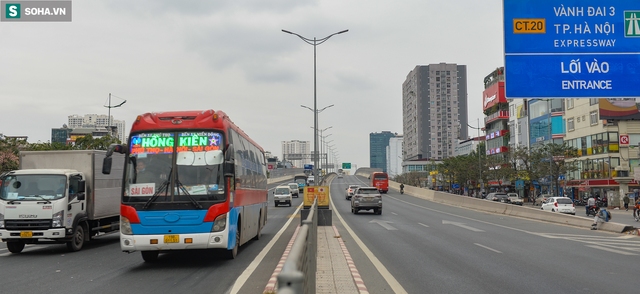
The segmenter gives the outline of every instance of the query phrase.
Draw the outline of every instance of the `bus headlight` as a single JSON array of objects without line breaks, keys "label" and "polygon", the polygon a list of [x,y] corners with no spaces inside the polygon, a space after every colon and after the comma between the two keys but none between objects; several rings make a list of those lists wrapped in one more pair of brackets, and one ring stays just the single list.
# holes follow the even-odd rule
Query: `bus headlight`
[{"label": "bus headlight", "polygon": [[125,235],[131,235],[133,234],[130,221],[126,217],[122,216],[121,215],[120,224],[120,232]]},{"label": "bus headlight", "polygon": [[64,211],[62,210],[52,215],[52,226],[53,228],[57,228],[64,227]]},{"label": "bus headlight", "polygon": [[0,213],[0,229],[5,228],[4,217],[4,215]]},{"label": "bus headlight", "polygon": [[218,232],[223,231],[226,227],[226,220],[227,214],[223,214],[215,218],[212,228],[211,232]]}]

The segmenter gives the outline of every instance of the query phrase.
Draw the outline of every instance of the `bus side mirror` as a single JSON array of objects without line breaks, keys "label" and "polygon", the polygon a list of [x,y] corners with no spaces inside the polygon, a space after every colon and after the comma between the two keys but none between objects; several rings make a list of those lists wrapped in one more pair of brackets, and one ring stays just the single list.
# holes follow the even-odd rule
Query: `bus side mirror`
[{"label": "bus side mirror", "polygon": [[224,164],[224,176],[227,177],[234,177],[235,175],[235,163],[232,161],[226,161]]},{"label": "bus side mirror", "polygon": [[225,161],[229,161],[234,162],[235,156],[235,150],[233,144],[228,144],[230,145],[227,145],[225,152],[224,150]]},{"label": "bus side mirror", "polygon": [[225,160],[223,168],[224,170],[224,176],[227,177],[234,177],[235,175],[235,151],[233,145],[234,144],[228,144],[227,146],[224,154]]},{"label": "bus side mirror", "polygon": [[102,170],[102,174],[109,175],[112,167],[112,157],[105,157],[103,160]]}]

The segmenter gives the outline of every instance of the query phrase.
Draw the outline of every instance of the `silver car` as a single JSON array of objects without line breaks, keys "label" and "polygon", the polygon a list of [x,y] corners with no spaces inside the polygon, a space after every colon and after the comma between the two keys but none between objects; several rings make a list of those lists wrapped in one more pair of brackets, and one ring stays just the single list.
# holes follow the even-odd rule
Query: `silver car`
[{"label": "silver car", "polygon": [[298,198],[299,196],[299,188],[297,183],[288,183],[290,184],[286,184],[289,186],[291,190],[292,196]]},{"label": "silver car", "polygon": [[373,213],[378,215],[382,214],[382,197],[380,193],[376,187],[359,187],[352,196],[351,201],[351,213],[357,214],[361,210],[373,210]]},{"label": "silver car", "polygon": [[359,185],[349,185],[349,186],[346,190],[345,195],[345,199],[350,201],[354,193],[359,187]]}]

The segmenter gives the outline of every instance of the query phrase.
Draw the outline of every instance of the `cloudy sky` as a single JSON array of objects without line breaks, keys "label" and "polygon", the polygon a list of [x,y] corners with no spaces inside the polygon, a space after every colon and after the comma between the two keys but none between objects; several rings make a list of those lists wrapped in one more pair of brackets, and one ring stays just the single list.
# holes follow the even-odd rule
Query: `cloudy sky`
[{"label": "cloudy sky", "polygon": [[313,106],[313,46],[280,30],[285,29],[309,38],[320,38],[345,29],[349,32],[335,36],[317,47],[317,109],[333,105],[319,114],[319,129],[331,128],[324,133],[337,151],[341,162],[350,162],[359,167],[369,166],[369,133],[384,131],[402,133],[401,87],[408,73],[416,66],[443,62],[467,65],[468,74],[469,120],[473,126],[481,116],[483,77],[503,64],[502,0],[398,0],[218,0],[212,1],[178,0],[73,0],[73,22],[47,23],[0,23],[0,99],[2,106],[0,134],[29,136],[29,142],[49,141],[51,130],[66,124],[68,115],[107,114],[108,96],[112,92],[114,105],[126,98],[126,104],[111,111],[115,119],[126,120],[127,129],[138,114],[157,111],[215,109],[223,110],[247,133],[266,149],[281,158],[281,140],[313,140],[313,112],[299,105]]}]

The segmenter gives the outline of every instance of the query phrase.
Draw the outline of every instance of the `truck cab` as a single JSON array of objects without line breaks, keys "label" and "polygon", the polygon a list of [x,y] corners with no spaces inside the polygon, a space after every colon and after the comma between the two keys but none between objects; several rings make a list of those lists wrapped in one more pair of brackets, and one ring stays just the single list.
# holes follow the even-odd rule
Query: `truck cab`
[{"label": "truck cab", "polygon": [[27,244],[65,243],[70,251],[79,251],[85,242],[100,234],[119,230],[119,212],[121,181],[117,176],[102,175],[99,171],[102,167],[96,158],[104,157],[104,151],[92,150],[68,150],[64,151],[25,151],[20,153],[20,169],[4,173],[0,179],[0,239],[6,243],[10,253],[21,253]]},{"label": "truck cab", "polygon": [[25,244],[36,244],[48,239],[66,240],[72,250],[77,248],[79,242],[74,242],[74,235],[78,232],[73,228],[73,223],[78,223],[77,217],[82,217],[86,204],[84,175],[78,171],[66,169],[29,169],[9,172],[2,179],[2,187],[0,187],[0,213],[4,216],[0,224],[0,238],[5,241],[10,252],[21,252]]}]

